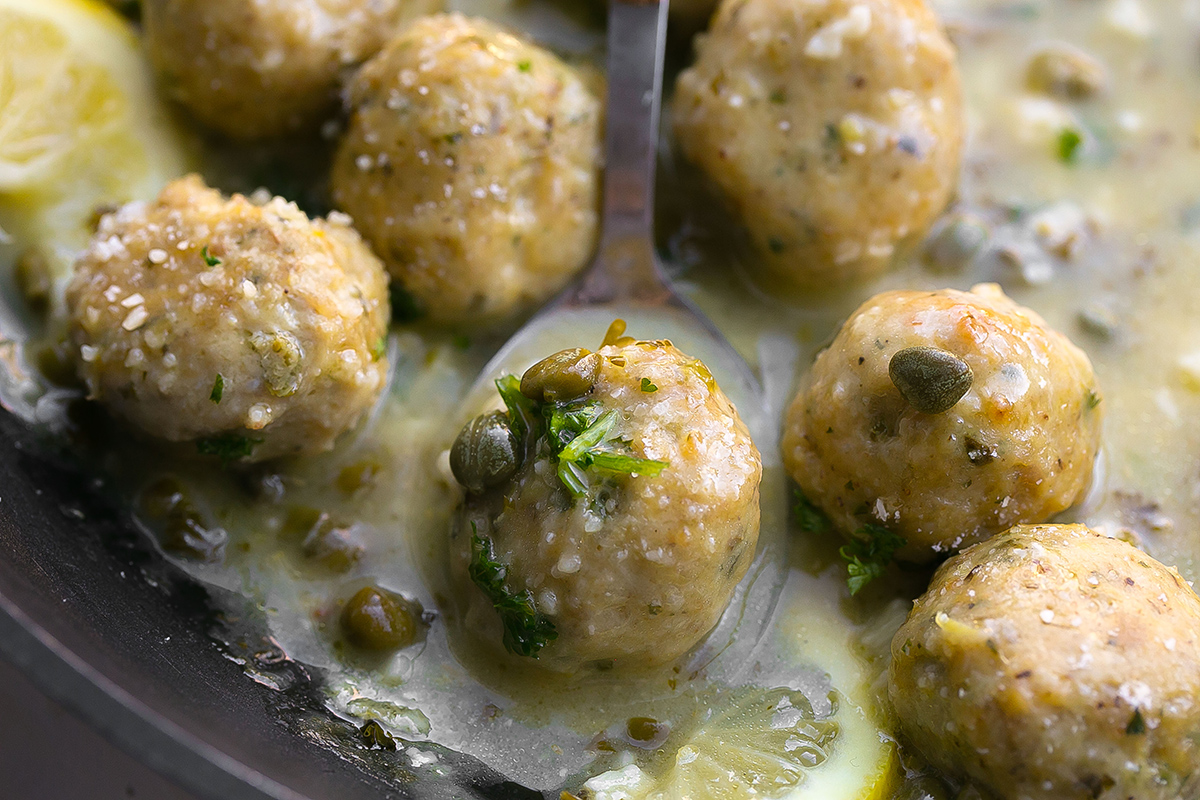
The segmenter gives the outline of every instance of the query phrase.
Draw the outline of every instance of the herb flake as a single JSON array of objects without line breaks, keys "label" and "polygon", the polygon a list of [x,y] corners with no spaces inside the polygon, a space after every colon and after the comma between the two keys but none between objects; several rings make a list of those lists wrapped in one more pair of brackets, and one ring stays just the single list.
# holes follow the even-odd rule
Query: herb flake
[{"label": "herb flake", "polygon": [[881,577],[897,551],[907,544],[906,539],[877,524],[867,523],[854,532],[852,541],[838,550],[847,565],[847,583],[851,596],[855,595],[876,578]]},{"label": "herb flake", "polygon": [[1133,715],[1130,720],[1125,729],[1126,735],[1144,735],[1147,731],[1147,727],[1143,716],[1139,708],[1135,708]]},{"label": "herb flake", "polygon": [[1083,143],[1083,138],[1079,131],[1072,128],[1064,128],[1059,133],[1057,140],[1057,153],[1060,161],[1067,164],[1075,164],[1078,158],[1080,148]]},{"label": "herb flake", "polygon": [[659,388],[648,378],[642,377],[640,387],[642,392],[647,393],[655,393]]},{"label": "herb flake", "polygon": [[219,404],[223,397],[224,388],[225,382],[222,374],[218,373],[216,376],[209,398],[214,404]]},{"label": "herb flake", "polygon": [[209,252],[208,246],[207,245],[202,248],[202,257],[206,265],[211,268],[220,265],[222,260],[211,255]]},{"label": "herb flake", "polygon": [[203,438],[196,440],[197,451],[202,455],[216,456],[225,464],[243,459],[252,455],[255,445],[261,443],[262,439],[254,439],[236,434],[227,433]]},{"label": "herb flake", "polygon": [[558,636],[555,626],[546,616],[537,611],[532,593],[527,590],[522,593],[514,593],[505,586],[507,568],[496,560],[493,544],[490,539],[479,535],[475,526],[472,522],[472,556],[468,571],[470,579],[486,596],[499,616],[503,626],[503,643],[506,649],[513,654],[536,659],[542,648]]},{"label": "herb flake", "polygon": [[832,526],[827,516],[801,492],[798,489],[795,493],[796,503],[794,507],[794,511],[799,528],[804,532],[820,534],[828,532]]}]

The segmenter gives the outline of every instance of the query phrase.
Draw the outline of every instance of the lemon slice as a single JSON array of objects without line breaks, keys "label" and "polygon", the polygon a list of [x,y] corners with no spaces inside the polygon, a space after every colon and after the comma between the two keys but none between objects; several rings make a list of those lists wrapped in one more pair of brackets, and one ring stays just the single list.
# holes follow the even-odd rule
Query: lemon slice
[{"label": "lemon slice", "polygon": [[89,221],[97,207],[153,197],[167,181],[187,171],[188,161],[182,139],[158,97],[135,30],[115,10],[95,0],[0,0],[0,225],[23,246],[42,245],[71,250],[86,242]]},{"label": "lemon slice", "polygon": [[889,797],[898,784],[900,768],[894,744],[884,732],[871,702],[872,672],[856,651],[853,628],[837,609],[843,575],[811,576],[793,572],[785,595],[780,650],[798,664],[806,664],[826,674],[831,706],[816,712],[803,693],[787,688],[747,688],[720,692],[704,719],[681,744],[666,769],[632,763],[584,782],[582,795],[592,800],[880,800]]}]

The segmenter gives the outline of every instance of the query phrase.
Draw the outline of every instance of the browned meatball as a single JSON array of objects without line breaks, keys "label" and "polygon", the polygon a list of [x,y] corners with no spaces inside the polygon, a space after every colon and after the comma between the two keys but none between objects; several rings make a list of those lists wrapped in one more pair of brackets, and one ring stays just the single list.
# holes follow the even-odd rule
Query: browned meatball
[{"label": "browned meatball", "polygon": [[889,690],[901,725],[912,744],[943,770],[974,779],[1005,800],[1168,800],[1197,796],[1200,750],[1200,600],[1177,572],[1126,543],[1102,536],[1081,525],[1020,526],[961,553],[944,564],[893,640]]},{"label": "browned meatball", "polygon": [[154,203],[133,203],[103,219],[92,242],[79,259],[67,295],[72,341],[79,355],[78,369],[93,398],[147,434],[170,441],[198,441],[201,450],[247,461],[330,449],[337,436],[355,425],[383,391],[388,370],[384,347],[389,314],[386,273],[345,219],[309,220],[296,206],[277,197],[261,204],[238,195],[228,199],[193,176],[170,183]]},{"label": "browned meatball", "polygon": [[488,21],[453,15],[436,15],[413,24],[364,67],[349,87],[351,118],[337,155],[332,178],[335,203],[349,214],[388,267],[392,275],[433,321],[459,324],[484,324],[528,309],[554,295],[589,260],[597,232],[600,103],[577,72],[548,51],[507,33]]},{"label": "browned meatball", "polygon": [[[545,400],[534,419],[547,419],[524,452],[523,463],[500,475],[479,458],[464,470],[463,459],[451,459],[457,475],[469,485],[484,472],[498,477],[489,488],[469,495],[456,548],[460,574],[473,578],[477,588],[468,587],[470,625],[498,643],[503,638],[511,651],[536,656],[551,669],[573,671],[595,661],[635,667],[669,662],[687,652],[714,627],[752,561],[759,532],[761,460],[744,424],[705,366],[665,341],[624,340],[603,346],[596,354],[578,350],[555,362],[542,385],[567,388],[550,398],[526,378],[522,389]],[[513,646],[511,616],[500,612],[476,572],[483,551],[503,565],[507,592],[527,596],[531,607],[554,631],[533,653]]]},{"label": "browned meatball", "polygon": [[853,531],[865,522],[881,524],[908,540],[898,557],[922,562],[982,540],[1015,524],[1042,522],[1079,501],[1087,490],[1099,444],[1102,411],[1089,358],[1032,311],[1016,304],[991,283],[967,291],[887,291],[868,300],[847,320],[830,346],[817,357],[788,412],[783,441],[784,464],[808,499],[824,510],[843,531]]},{"label": "browned meatball", "polygon": [[168,93],[205,125],[237,139],[258,139],[310,127],[335,111],[340,78],[376,52],[403,22],[441,8],[440,0],[189,0],[143,0],[142,13],[150,57]]},{"label": "browned meatball", "polygon": [[682,154],[701,169],[746,228],[756,257],[777,280],[805,289],[837,285],[886,270],[898,245],[920,235],[947,203],[956,185],[963,135],[961,86],[953,49],[924,0],[831,0],[820,4],[787,0],[725,0],[717,10],[709,33],[699,39],[697,63],[679,75],[674,102],[675,131]]}]

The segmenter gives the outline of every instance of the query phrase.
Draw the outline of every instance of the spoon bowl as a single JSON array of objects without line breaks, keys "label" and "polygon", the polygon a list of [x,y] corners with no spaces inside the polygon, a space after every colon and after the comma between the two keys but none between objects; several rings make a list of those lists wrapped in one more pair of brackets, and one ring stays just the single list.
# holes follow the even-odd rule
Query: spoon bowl
[{"label": "spoon bowl", "polygon": [[603,214],[598,254],[582,276],[511,338],[489,362],[466,397],[460,411],[462,422],[497,404],[494,381],[504,374],[522,375],[526,369],[549,354],[572,347],[598,347],[613,320],[624,319],[630,336],[670,340],[683,352],[704,362],[747,426],[763,458],[763,478],[760,486],[762,519],[756,561],[715,630],[693,653],[688,662],[689,671],[705,668],[735,680],[749,663],[750,653],[767,630],[786,575],[786,482],[778,455],[779,411],[771,408],[758,377],[711,321],[671,287],[657,258],[654,237],[653,203],[666,39],[668,0],[610,0],[607,41],[608,85]]}]

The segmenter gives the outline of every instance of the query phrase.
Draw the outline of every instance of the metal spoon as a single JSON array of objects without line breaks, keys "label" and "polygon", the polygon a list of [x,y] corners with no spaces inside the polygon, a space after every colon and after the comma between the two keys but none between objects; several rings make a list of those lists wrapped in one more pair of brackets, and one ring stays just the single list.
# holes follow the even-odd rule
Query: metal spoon
[{"label": "metal spoon", "polygon": [[608,83],[603,213],[599,249],[592,263],[579,280],[533,318],[491,359],[464,403],[464,421],[496,398],[492,380],[505,373],[519,374],[546,355],[572,346],[597,347],[614,318],[625,319],[631,336],[671,340],[682,352],[704,361],[738,411],[763,456],[762,521],[757,560],[716,630],[691,658],[692,667],[707,666],[721,653],[727,675],[740,671],[768,623],[784,581],[786,490],[778,455],[779,409],[770,410],[759,379],[728,341],[702,313],[672,289],[657,258],[654,240],[654,191],[667,24],[668,0],[609,0],[607,69]]},{"label": "metal spoon", "polygon": [[561,346],[596,346],[615,317],[626,319],[631,335],[647,338],[669,338],[686,353],[704,361],[743,414],[755,414],[762,405],[760,383],[745,361],[701,312],[673,291],[657,259],[654,238],[654,201],[656,164],[668,7],[668,0],[611,0],[608,25],[608,84],[603,213],[598,254],[579,280],[533,318],[504,346],[483,371],[486,379],[516,365],[527,366]]}]

